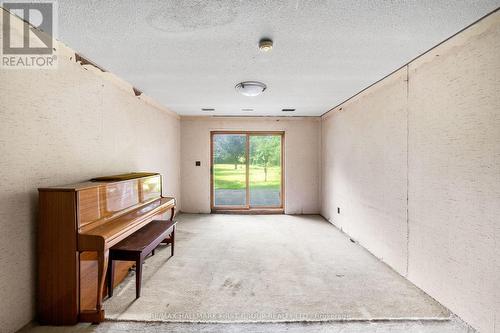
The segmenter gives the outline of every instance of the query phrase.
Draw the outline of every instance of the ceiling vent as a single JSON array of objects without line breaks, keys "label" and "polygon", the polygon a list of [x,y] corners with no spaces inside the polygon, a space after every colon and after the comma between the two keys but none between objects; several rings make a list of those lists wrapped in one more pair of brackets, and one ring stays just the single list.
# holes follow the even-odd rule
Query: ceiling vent
[{"label": "ceiling vent", "polygon": [[216,110],[213,108],[201,108],[201,111],[209,112],[214,111]]},{"label": "ceiling vent", "polygon": [[281,110],[284,112],[292,112],[296,110],[295,108],[285,108]]},{"label": "ceiling vent", "polygon": [[254,111],[254,109],[252,108],[244,108],[240,110],[242,111],[249,112],[250,111]]}]

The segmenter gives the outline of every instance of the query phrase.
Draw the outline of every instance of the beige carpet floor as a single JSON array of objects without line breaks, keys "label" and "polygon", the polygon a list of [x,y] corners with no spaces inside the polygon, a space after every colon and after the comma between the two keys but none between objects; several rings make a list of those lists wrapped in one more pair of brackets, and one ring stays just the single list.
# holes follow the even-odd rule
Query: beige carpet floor
[{"label": "beige carpet floor", "polygon": [[256,215],[196,215],[184,214],[179,216],[175,257],[169,258],[170,248],[159,249],[156,255],[147,259],[143,268],[142,296],[135,301],[135,277],[133,271],[115,291],[114,296],[105,302],[106,318],[112,320],[185,322],[271,322],[349,320],[420,319],[449,319],[449,312],[431,298],[374,257],[319,216]]}]

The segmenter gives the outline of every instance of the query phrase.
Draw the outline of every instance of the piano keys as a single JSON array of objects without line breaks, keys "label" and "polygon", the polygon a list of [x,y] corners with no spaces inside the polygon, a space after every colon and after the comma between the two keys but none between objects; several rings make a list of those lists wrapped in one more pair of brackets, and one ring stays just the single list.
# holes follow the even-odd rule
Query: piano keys
[{"label": "piano keys", "polygon": [[[140,173],[114,176],[76,184],[39,189],[39,222],[37,232],[37,254],[38,266],[37,289],[37,319],[41,324],[62,325],[70,325],[81,321],[98,323],[104,320],[104,311],[102,301],[105,291],[105,285],[109,248],[130,235],[153,220],[160,219],[168,219],[175,214],[175,199],[170,197],[162,197],[162,189],[161,176],[156,173]],[[122,264],[115,266],[117,272],[125,272],[117,275],[114,284],[120,283],[131,264],[127,262],[118,262]]]}]

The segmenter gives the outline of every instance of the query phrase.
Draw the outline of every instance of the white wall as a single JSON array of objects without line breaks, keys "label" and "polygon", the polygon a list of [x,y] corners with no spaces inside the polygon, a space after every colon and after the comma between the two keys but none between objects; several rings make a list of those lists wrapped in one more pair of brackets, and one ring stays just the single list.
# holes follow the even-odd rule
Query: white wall
[{"label": "white wall", "polygon": [[[500,332],[500,244],[500,62],[500,12],[496,12],[325,115],[322,122],[322,175],[323,179],[322,212],[324,216],[358,240],[366,248],[482,332]],[[341,207],[341,215],[337,214],[337,207]]]},{"label": "white wall", "polygon": [[37,188],[80,181],[96,176],[132,171],[158,171],[164,175],[164,194],[180,196],[180,121],[178,115],[159,107],[145,97],[137,98],[129,86],[108,73],[102,73],[74,62],[74,52],[59,44],[59,66],[57,70],[0,70],[0,280],[0,332],[13,332],[33,319],[35,299],[35,240],[37,208]]},{"label": "white wall", "polygon": [[[409,171],[409,250],[410,254],[408,278],[462,316],[482,332],[493,332],[495,315],[500,318],[500,307],[495,308],[500,289],[500,13],[499,11],[441,47],[412,63],[409,67]],[[496,325],[496,332],[500,332],[500,325]]]},{"label": "white wall", "polygon": [[[285,131],[284,152],[285,158],[285,214],[306,214],[319,212],[319,168],[320,118],[314,118],[270,117],[262,118],[183,117],[181,117],[181,182],[183,202],[182,211],[196,213],[210,213],[210,131],[215,130],[277,131]],[[201,161],[201,167],[195,167],[195,161]]]},{"label": "white wall", "polygon": [[[401,274],[406,274],[407,246],[407,233],[406,222],[407,169],[406,152],[406,71],[400,71],[359,98],[342,106],[342,111],[330,112],[323,120],[322,128],[323,138],[322,143],[324,156],[322,179],[323,183],[322,210],[324,217],[332,219],[335,224],[393,267]],[[340,215],[336,212],[340,207]]]}]

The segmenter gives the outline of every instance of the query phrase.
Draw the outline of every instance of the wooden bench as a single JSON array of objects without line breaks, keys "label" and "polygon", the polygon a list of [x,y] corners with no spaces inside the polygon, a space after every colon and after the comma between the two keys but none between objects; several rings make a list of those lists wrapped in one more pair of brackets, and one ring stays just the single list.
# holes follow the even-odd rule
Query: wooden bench
[{"label": "wooden bench", "polygon": [[108,296],[112,298],[113,292],[114,270],[114,260],[129,261],[135,261],[136,265],[136,298],[140,298],[142,274],[142,265],[146,257],[150,254],[154,255],[154,251],[160,243],[164,243],[171,244],[171,256],[174,256],[175,232],[175,228],[176,222],[171,220],[160,221],[156,220],[149,223],[134,233],[109,249],[108,280]]}]

